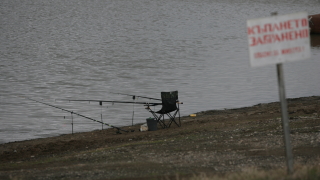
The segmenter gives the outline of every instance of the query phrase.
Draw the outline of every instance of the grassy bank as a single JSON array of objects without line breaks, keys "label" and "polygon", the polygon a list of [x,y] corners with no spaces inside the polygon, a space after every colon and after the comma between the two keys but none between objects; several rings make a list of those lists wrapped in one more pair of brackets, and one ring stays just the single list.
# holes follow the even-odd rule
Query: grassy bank
[{"label": "grassy bank", "polygon": [[[220,176],[212,176],[202,173],[204,174],[197,175],[190,179],[193,180],[319,180],[320,178],[320,166],[306,166],[296,165],[296,167],[293,174],[289,175],[288,174],[285,169],[272,170],[266,171],[258,170],[254,168],[248,168],[236,173],[230,173],[226,175]],[[184,179],[182,178],[176,178],[182,180]]]},{"label": "grassy bank", "polygon": [[119,134],[113,129],[99,130],[90,132],[70,134],[54,137],[2,144],[0,146],[0,179],[127,179],[132,179],[195,180],[199,179],[204,180],[219,179],[223,180],[240,179],[296,179],[319,179],[320,165],[320,97],[314,96],[288,100],[288,106],[294,161],[295,174],[288,176],[286,172],[286,159],[284,150],[283,135],[281,124],[280,104],[276,102],[235,109],[217,110],[198,112],[196,117],[182,117],[182,127],[173,126],[167,129],[158,129],[157,131],[139,132],[139,126],[122,127],[128,130],[134,129],[134,132]]}]

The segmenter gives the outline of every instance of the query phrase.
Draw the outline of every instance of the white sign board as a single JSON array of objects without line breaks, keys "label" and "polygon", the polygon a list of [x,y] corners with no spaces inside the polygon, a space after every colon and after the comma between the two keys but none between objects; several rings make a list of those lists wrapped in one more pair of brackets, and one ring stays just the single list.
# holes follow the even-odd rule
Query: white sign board
[{"label": "white sign board", "polygon": [[247,29],[249,46],[250,62],[252,67],[262,66],[270,64],[276,64],[289,61],[294,61],[306,59],[311,56],[310,45],[309,25],[308,20],[308,16],[306,12],[301,12],[299,13],[291,14],[279,16],[272,16],[267,18],[255,19],[247,20]]}]

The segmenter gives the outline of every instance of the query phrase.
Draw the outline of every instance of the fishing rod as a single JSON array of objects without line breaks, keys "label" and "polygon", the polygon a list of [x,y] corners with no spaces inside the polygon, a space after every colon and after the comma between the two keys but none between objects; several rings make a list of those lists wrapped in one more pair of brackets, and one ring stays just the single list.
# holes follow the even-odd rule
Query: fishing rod
[{"label": "fishing rod", "polygon": [[65,111],[71,113],[71,115],[74,114],[88,119],[96,122],[101,123],[110,127],[114,128],[118,130],[118,133],[120,133],[119,131],[129,132],[129,131],[121,129],[122,128],[116,127],[115,126],[99,121],[94,119],[80,114],[66,109],[56,106],[46,103],[40,101],[25,97],[20,97],[23,98],[36,102],[52,107]]},{"label": "fishing rod", "polygon": [[109,92],[113,94],[125,95],[128,96],[132,96],[134,100],[135,98],[136,97],[149,99],[162,101],[161,100],[161,99],[147,97],[145,96],[140,96],[128,94],[118,93]]},{"label": "fishing rod", "polygon": [[[133,96],[133,100],[135,101],[131,102],[133,101],[114,101],[98,100],[77,100],[63,99],[59,99],[57,100],[67,101],[72,102],[70,101],[83,102],[99,102],[100,106],[102,106],[102,103],[104,102],[113,103],[111,104],[118,103],[122,103],[133,104],[132,119],[132,127],[133,125],[134,115],[135,107],[134,109],[135,104],[142,104],[146,106],[153,106],[162,105],[162,103],[158,103],[142,102],[136,102],[135,97],[136,96]],[[101,122],[102,120],[102,114],[101,116]]]},{"label": "fishing rod", "polygon": [[[144,98],[153,100],[162,101],[161,99],[147,97],[145,96],[139,96],[127,94],[119,93],[114,93],[110,92],[113,94],[118,94],[123,95],[132,96],[133,101],[114,101],[96,100],[76,100],[62,99],[58,99],[60,100],[72,102],[70,101],[79,101],[77,102],[85,101],[90,103],[91,102],[99,102],[99,103],[101,107],[103,102],[108,102],[113,104],[116,103],[122,103],[133,104],[132,117],[132,127],[133,125],[134,118],[135,104],[142,104],[146,106],[153,106],[162,105],[162,103],[158,103],[142,102],[136,102],[136,97],[140,98]],[[101,116],[101,122],[102,120],[102,114]]]},{"label": "fishing rod", "polygon": [[137,102],[133,101],[135,102],[129,101],[115,101],[99,100],[80,100],[64,99],[56,99],[58,100],[65,101],[69,101],[69,102],[73,101],[82,102],[99,102],[101,104],[103,102],[115,103],[120,103],[135,104],[141,104],[153,106],[160,105],[162,105],[162,103],[158,103],[142,102]]},{"label": "fishing rod", "polygon": [[[136,97],[141,98],[150,99],[148,100],[152,99],[151,100],[163,101],[160,99],[147,97],[145,96],[140,96],[128,94],[120,93],[115,93],[111,92],[109,93],[116,94],[130,96],[132,96],[132,98],[134,101],[133,105],[132,120],[132,124],[133,126],[134,113],[134,109],[135,111],[134,107],[136,103]],[[152,106],[156,106],[156,104],[152,104],[154,105],[150,105]],[[149,105],[150,104],[146,105],[149,106]]]}]

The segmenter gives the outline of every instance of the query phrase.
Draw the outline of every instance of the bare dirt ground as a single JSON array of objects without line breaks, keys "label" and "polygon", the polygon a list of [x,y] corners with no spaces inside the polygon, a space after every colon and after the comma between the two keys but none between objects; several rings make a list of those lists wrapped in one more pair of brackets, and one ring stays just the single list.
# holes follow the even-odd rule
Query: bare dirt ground
[{"label": "bare dirt ground", "polygon": [[[197,117],[182,117],[182,127],[178,127],[173,124],[171,128],[145,132],[138,132],[140,125],[129,127],[123,127],[123,129],[136,131],[127,133],[117,134],[115,129],[100,130],[89,132],[64,135],[55,137],[0,144],[0,179],[188,179],[199,173],[214,174],[225,174],[241,170],[250,167],[267,170],[281,168],[286,169],[286,164],[280,108],[279,102],[275,102],[237,109],[213,110],[196,113]],[[288,110],[290,121],[291,136],[295,166],[300,165],[320,165],[320,96],[313,96],[293,99],[288,99]]]}]

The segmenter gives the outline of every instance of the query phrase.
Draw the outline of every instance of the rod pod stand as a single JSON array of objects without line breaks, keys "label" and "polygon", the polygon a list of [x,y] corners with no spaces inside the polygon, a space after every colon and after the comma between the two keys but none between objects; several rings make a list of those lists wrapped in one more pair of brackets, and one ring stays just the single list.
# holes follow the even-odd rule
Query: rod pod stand
[{"label": "rod pod stand", "polygon": [[121,131],[128,132],[130,131],[125,130],[115,126],[99,121],[89,117],[83,115],[78,113],[76,113],[72,111],[56,106],[46,103],[40,101],[25,97],[17,96],[18,97],[19,97],[33,101],[42,104],[55,108],[68,112],[72,113],[70,114],[75,114],[81,117],[83,117],[90,120],[100,123],[101,123],[110,127],[115,128],[120,132]]},{"label": "rod pod stand", "polygon": [[71,122],[72,128],[72,135],[73,133],[73,123],[74,125],[73,120],[73,112],[71,112],[72,124]]},{"label": "rod pod stand", "polygon": [[102,128],[103,131],[103,125],[102,112],[102,101],[100,101],[99,104],[101,108],[101,120],[102,124],[101,122]]}]

